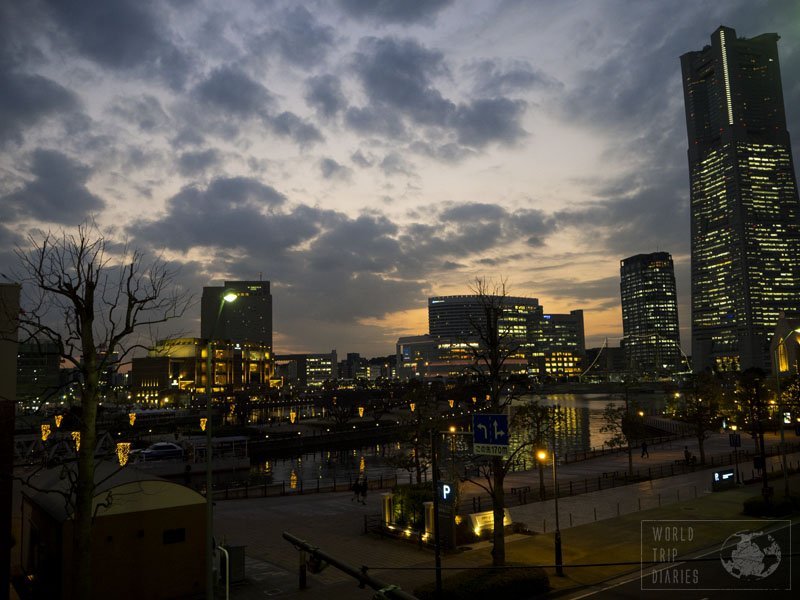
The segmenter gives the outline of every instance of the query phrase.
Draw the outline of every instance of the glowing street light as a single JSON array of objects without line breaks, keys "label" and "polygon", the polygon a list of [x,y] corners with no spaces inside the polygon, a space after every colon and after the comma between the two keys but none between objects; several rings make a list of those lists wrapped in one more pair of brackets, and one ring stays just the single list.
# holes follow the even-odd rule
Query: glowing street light
[{"label": "glowing street light", "polygon": [[206,562],[206,600],[214,600],[213,555],[213,486],[212,461],[212,402],[213,386],[215,377],[212,371],[212,358],[214,346],[214,333],[225,304],[234,302],[238,297],[236,293],[229,291],[224,294],[220,300],[217,316],[207,341],[206,354],[206,424],[205,428],[206,440]]}]

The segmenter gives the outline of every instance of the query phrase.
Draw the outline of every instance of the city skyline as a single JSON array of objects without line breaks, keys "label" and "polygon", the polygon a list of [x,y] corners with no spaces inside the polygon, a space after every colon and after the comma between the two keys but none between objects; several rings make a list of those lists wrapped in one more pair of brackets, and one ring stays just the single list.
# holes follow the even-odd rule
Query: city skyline
[{"label": "city skyline", "polygon": [[669,252],[675,261],[682,344],[689,354],[689,189],[679,56],[703,45],[720,25],[732,26],[741,37],[777,32],[789,133],[800,135],[800,81],[800,47],[791,7],[782,2],[687,2],[681,7],[624,2],[513,3],[449,2],[386,4],[341,0],[335,3],[236,3],[231,5],[119,2],[115,12],[102,16],[100,2],[71,9],[49,2],[7,2],[0,10],[0,83],[7,92],[0,102],[0,272],[10,275],[14,248],[35,228],[70,228],[91,216],[117,240],[159,252],[181,269],[181,282],[198,297],[195,311],[176,327],[180,332],[200,332],[200,290],[230,280],[272,282],[274,345],[276,353],[356,351],[366,356],[390,355],[398,337],[427,331],[426,298],[469,293],[475,277],[507,278],[510,295],[535,297],[553,313],[584,310],[587,347],[600,346],[607,336],[615,346],[622,334],[618,260],[638,253]]}]

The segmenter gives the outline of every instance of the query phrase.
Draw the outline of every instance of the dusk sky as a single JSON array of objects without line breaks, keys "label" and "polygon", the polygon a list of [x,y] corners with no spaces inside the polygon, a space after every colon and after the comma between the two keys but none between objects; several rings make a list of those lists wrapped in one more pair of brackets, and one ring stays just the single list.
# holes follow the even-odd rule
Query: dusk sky
[{"label": "dusk sky", "polygon": [[[290,1],[3,0],[0,4],[0,271],[12,270],[13,251],[33,229],[72,229],[91,216],[114,239],[159,253],[181,266],[180,282],[199,297],[203,285],[220,285],[224,279],[264,279],[272,282],[276,352],[360,352],[364,357],[391,354],[398,336],[427,333],[427,296],[466,293],[476,277],[506,278],[510,294],[537,297],[548,314],[584,309],[588,347],[600,345],[605,337],[616,347],[622,334],[618,261],[634,254],[667,250],[675,260],[683,348],[689,349],[689,235],[687,146],[679,56],[710,43],[710,34],[723,23],[745,37],[777,31],[785,101],[795,160],[800,154],[800,4],[789,0],[541,1],[362,0]],[[175,332],[199,336],[199,302]]]}]

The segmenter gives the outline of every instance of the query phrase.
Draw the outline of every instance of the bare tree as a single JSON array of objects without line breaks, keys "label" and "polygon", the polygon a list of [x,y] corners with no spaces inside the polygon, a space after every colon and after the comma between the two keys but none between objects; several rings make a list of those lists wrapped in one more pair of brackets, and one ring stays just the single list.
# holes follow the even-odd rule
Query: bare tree
[{"label": "bare tree", "polygon": [[599,431],[612,434],[606,444],[613,448],[618,447],[626,450],[628,461],[628,475],[633,476],[632,447],[636,440],[642,439],[644,431],[642,419],[638,416],[636,403],[629,399],[628,387],[626,383],[624,398],[624,405],[617,405],[613,403],[607,403],[602,416],[604,424]]},{"label": "bare tree", "polygon": [[719,428],[722,417],[721,412],[722,390],[720,383],[712,373],[706,372],[695,375],[690,386],[678,400],[675,409],[675,416],[679,419],[688,423],[698,442],[701,466],[705,464],[705,452],[704,443],[710,432],[715,431]]},{"label": "bare tree", "polygon": [[20,330],[30,337],[44,338],[56,344],[63,360],[74,367],[79,375],[78,386],[80,401],[80,441],[77,456],[77,474],[71,491],[74,495],[73,580],[73,597],[90,599],[92,577],[91,546],[92,504],[95,493],[95,450],[97,446],[96,418],[101,395],[101,374],[117,367],[127,359],[146,329],[182,315],[191,303],[191,298],[176,285],[175,274],[163,259],[146,260],[142,251],[116,246],[102,234],[94,223],[84,223],[74,232],[47,233],[29,237],[29,247],[15,250],[20,263],[16,275],[23,288],[23,313],[20,317]]},{"label": "bare tree", "polygon": [[[519,341],[503,320],[507,309],[507,291],[505,279],[497,282],[478,277],[470,289],[477,297],[481,313],[470,321],[473,343],[465,344],[471,358],[471,369],[475,377],[486,391],[486,408],[490,414],[501,414],[518,395],[514,386],[509,386],[507,381],[509,360],[518,356],[520,349]],[[492,499],[493,511],[493,545],[492,554],[494,567],[505,565],[505,538],[504,531],[505,501],[504,480],[519,453],[533,441],[519,447],[507,457],[492,456],[488,465],[481,469],[486,483],[474,482],[487,491]]]}]

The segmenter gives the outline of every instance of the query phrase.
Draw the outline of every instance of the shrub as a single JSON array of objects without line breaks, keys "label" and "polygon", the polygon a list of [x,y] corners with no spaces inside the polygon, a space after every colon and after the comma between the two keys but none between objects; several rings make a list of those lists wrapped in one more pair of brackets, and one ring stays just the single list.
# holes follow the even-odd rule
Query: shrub
[{"label": "shrub", "polygon": [[796,497],[774,497],[770,503],[766,503],[762,495],[747,498],[743,503],[743,513],[748,516],[784,516],[790,514],[800,506],[800,500]]},{"label": "shrub", "polygon": [[[547,575],[543,568],[509,563],[508,566],[513,568],[491,567],[462,571],[443,579],[440,600],[477,600],[489,597],[528,598],[547,592],[550,588]],[[435,596],[435,583],[429,583],[415,589],[414,594],[421,600],[434,600]]]}]

